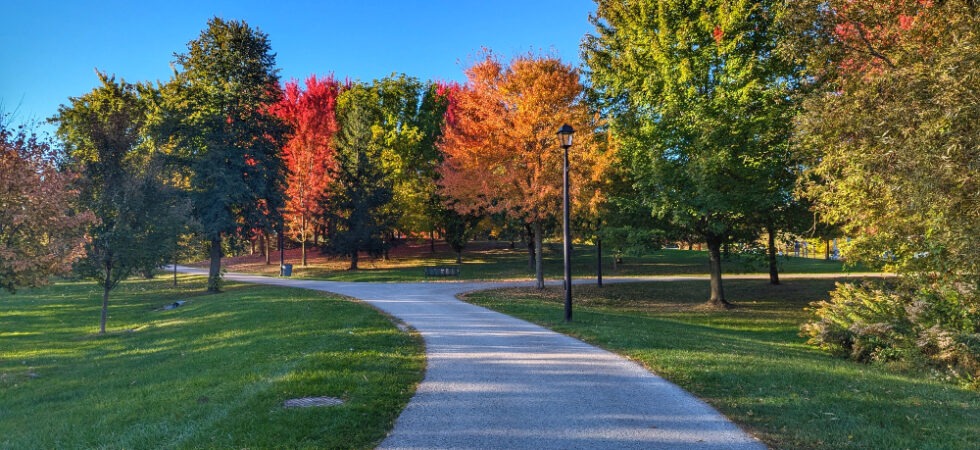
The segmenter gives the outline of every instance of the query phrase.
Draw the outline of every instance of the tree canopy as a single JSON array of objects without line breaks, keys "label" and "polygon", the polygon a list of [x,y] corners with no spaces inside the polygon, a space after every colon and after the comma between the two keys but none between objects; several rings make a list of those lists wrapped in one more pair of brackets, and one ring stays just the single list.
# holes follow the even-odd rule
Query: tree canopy
[{"label": "tree canopy", "polygon": [[267,35],[241,21],[228,21],[214,17],[197,39],[188,43],[187,52],[175,55],[179,71],[172,82],[178,84],[171,104],[181,121],[178,146],[189,170],[190,192],[196,218],[202,223],[204,235],[211,243],[209,291],[219,291],[222,236],[241,236],[254,228],[271,228],[279,219],[284,202],[283,192],[286,173],[281,154],[286,126],[268,110],[282,99],[275,58]]},{"label": "tree canopy", "polygon": [[173,240],[176,226],[166,226],[178,221],[182,202],[174,190],[164,184],[160,164],[155,151],[145,140],[148,109],[144,93],[150,87],[133,85],[99,73],[100,85],[87,94],[70,100],[70,105],[63,105],[54,119],[58,125],[58,133],[65,146],[70,165],[84,176],[80,181],[80,202],[99,219],[86,230],[91,239],[86,246],[86,257],[79,262],[76,268],[80,273],[95,278],[103,290],[100,332],[105,333],[108,314],[109,292],[136,270],[161,266],[172,252],[169,243]]},{"label": "tree canopy", "polygon": [[58,167],[56,153],[51,146],[23,127],[11,128],[6,116],[0,111],[0,288],[14,293],[19,287],[33,287],[46,283],[51,275],[66,275],[76,260],[84,256],[85,232],[94,219],[92,214],[83,210],[78,203],[77,174]]},{"label": "tree canopy", "polygon": [[[561,210],[562,182],[562,154],[556,134],[561,124],[568,124],[579,131],[570,158],[572,196],[578,205],[592,203],[601,191],[587,189],[587,183],[600,177],[607,163],[592,139],[595,120],[584,100],[578,71],[555,58],[526,55],[514,58],[506,67],[491,55],[466,70],[468,82],[455,94],[451,113],[453,120],[447,122],[440,146],[446,157],[439,171],[442,194],[450,199],[449,203],[461,214],[481,211],[502,212],[533,227],[536,254],[540,256],[544,222],[556,220]],[[536,269],[539,287],[543,286],[541,258],[537,257]]]},{"label": "tree canopy", "polygon": [[793,108],[790,95],[796,70],[773,53],[781,35],[773,23],[783,2],[771,1],[717,2],[696,0],[676,2],[608,0],[598,2],[598,10],[592,20],[597,32],[587,37],[582,49],[595,96],[610,117],[610,131],[621,147],[621,158],[631,171],[635,187],[656,216],[667,218],[675,226],[698,234],[708,243],[712,278],[711,304],[727,305],[721,283],[720,247],[735,233],[782,201],[795,179],[786,175],[792,165],[787,145]]}]

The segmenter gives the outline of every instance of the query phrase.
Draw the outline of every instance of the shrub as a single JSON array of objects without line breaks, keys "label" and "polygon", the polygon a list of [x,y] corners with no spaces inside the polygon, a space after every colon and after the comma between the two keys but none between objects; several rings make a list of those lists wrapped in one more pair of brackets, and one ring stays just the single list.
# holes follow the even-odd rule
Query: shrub
[{"label": "shrub", "polygon": [[935,280],[925,284],[920,280],[900,280],[892,284],[866,282],[858,285],[851,283],[838,284],[829,301],[820,301],[811,304],[815,319],[801,326],[802,335],[809,338],[808,343],[838,355],[862,362],[882,362],[899,361],[917,366],[929,366],[976,387],[980,378],[980,313],[977,308],[976,293],[959,285]]}]

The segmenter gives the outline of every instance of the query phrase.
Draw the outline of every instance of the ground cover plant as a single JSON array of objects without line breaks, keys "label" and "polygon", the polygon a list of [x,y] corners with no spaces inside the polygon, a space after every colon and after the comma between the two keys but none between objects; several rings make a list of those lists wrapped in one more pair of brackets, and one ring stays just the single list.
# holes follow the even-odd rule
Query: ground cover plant
[{"label": "ground cover plant", "polygon": [[632,359],[705,400],[773,448],[814,449],[863,448],[980,449],[980,394],[908,367],[864,364],[841,360],[806,345],[799,326],[810,317],[804,309],[811,302],[827,298],[836,280],[818,279],[793,279],[772,287],[763,280],[726,280],[726,292],[738,307],[731,310],[713,310],[703,306],[709,290],[704,281],[657,282],[575,287],[575,320],[569,324],[562,322],[562,289],[505,289],[468,294],[466,300],[569,334]]},{"label": "ground cover plant", "polygon": [[[285,252],[285,262],[293,265],[293,277],[339,281],[421,281],[425,279],[422,267],[456,265],[454,252],[444,243],[436,243],[434,253],[429,243],[401,245],[392,250],[388,260],[380,259],[362,260],[358,271],[350,271],[348,259],[324,256],[315,251],[308,253],[308,267],[301,266],[301,249],[290,249]],[[464,252],[459,279],[466,280],[528,280],[534,277],[534,269],[529,267],[526,249],[518,242],[513,249],[508,241],[483,241],[470,243]],[[708,257],[706,251],[666,249],[634,256],[621,256],[622,263],[613,264],[614,255],[605,252],[603,258],[603,277],[617,277],[669,275],[708,275]],[[843,273],[848,270],[842,262],[821,259],[779,256],[780,269],[786,273]],[[275,275],[279,273],[278,252],[272,251],[269,265],[259,254],[227,258],[225,262],[229,271]],[[575,245],[573,259],[573,277],[595,279],[596,269],[595,246]],[[764,262],[758,258],[734,254],[722,265],[727,273],[767,273],[768,269]],[[562,277],[562,255],[560,242],[549,242],[544,245],[544,276],[553,280]]]},{"label": "ground cover plant", "polygon": [[[400,331],[387,317],[367,305],[336,296],[305,290],[227,284],[223,293],[204,296],[205,278],[180,277],[178,289],[172,287],[172,279],[124,281],[110,310],[112,318],[107,335],[97,335],[100,291],[94,284],[83,282],[61,283],[45,288],[0,296],[0,448],[371,448],[383,438],[414,391],[425,367],[421,339]],[[340,397],[345,403],[339,406],[312,408],[283,408],[286,399],[321,396]],[[171,311],[158,309],[179,300],[187,302]]]}]

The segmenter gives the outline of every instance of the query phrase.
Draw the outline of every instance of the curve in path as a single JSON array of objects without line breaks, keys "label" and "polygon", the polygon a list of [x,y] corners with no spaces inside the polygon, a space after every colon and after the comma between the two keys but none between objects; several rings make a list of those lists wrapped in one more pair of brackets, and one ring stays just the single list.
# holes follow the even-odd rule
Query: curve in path
[{"label": "curve in path", "polygon": [[[468,448],[545,449],[641,448],[646,449],[761,449],[765,446],[741,430],[708,405],[683,390],[622,357],[530,323],[455,299],[456,294],[505,285],[498,283],[351,283],[277,278],[229,273],[227,279],[245,282],[294,287],[331,292],[361,299],[410,325],[422,335],[426,343],[427,363],[426,376],[380,449]],[[206,271],[185,267],[183,272],[200,274]]]}]

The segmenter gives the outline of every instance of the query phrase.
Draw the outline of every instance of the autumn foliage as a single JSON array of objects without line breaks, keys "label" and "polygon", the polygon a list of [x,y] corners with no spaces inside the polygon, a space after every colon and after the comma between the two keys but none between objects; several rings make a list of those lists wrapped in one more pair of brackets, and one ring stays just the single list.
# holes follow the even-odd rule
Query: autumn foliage
[{"label": "autumn foliage", "polygon": [[336,117],[336,105],[341,86],[332,76],[321,78],[310,76],[305,83],[304,91],[296,80],[286,83],[283,100],[271,109],[274,114],[290,125],[292,132],[283,150],[282,157],[287,169],[286,192],[286,210],[284,216],[292,236],[304,244],[304,261],[305,265],[305,244],[313,234],[314,218],[320,216],[326,188],[331,180],[331,172],[335,165],[335,151],[332,141],[338,129]]},{"label": "autumn foliage", "polygon": [[463,214],[483,211],[504,214],[524,222],[534,238],[536,250],[531,253],[531,261],[535,260],[539,288],[543,286],[540,253],[544,222],[553,220],[561,215],[563,155],[556,133],[561,124],[569,124],[579,132],[570,157],[571,196],[577,204],[593,202],[600,194],[591,185],[602,173],[606,164],[593,141],[593,117],[582,99],[583,88],[577,70],[553,57],[519,56],[506,67],[490,54],[466,71],[467,84],[452,93],[441,145],[445,158],[440,171],[442,195],[449,198],[450,206]]},{"label": "autumn foliage", "polygon": [[561,212],[562,174],[562,152],[555,132],[565,122],[579,131],[570,156],[572,195],[578,203],[593,201],[599,192],[585,188],[601,173],[604,163],[592,140],[593,119],[581,97],[583,90],[577,70],[555,58],[526,56],[517,57],[506,68],[491,55],[466,70],[467,82],[463,87],[452,89],[441,148],[446,158],[440,170],[442,194],[458,201],[455,205],[459,212],[466,213],[482,209],[491,212],[503,212],[531,223],[557,216]]},{"label": "autumn foliage", "polygon": [[45,283],[50,275],[67,273],[71,268],[72,262],[84,256],[84,230],[95,218],[89,213],[75,213],[71,210],[76,203],[78,192],[72,188],[73,174],[58,170],[52,161],[48,146],[33,135],[20,130],[11,130],[0,123],[0,287],[12,292],[18,287],[35,286]]},{"label": "autumn foliage", "polygon": [[841,68],[846,72],[864,74],[879,74],[884,68],[893,68],[906,62],[895,59],[896,54],[912,46],[919,51],[928,51],[926,44],[930,33],[923,32],[936,26],[929,21],[935,20],[934,15],[926,14],[935,6],[933,0],[851,0],[832,2],[833,35],[846,54],[841,63]]}]

